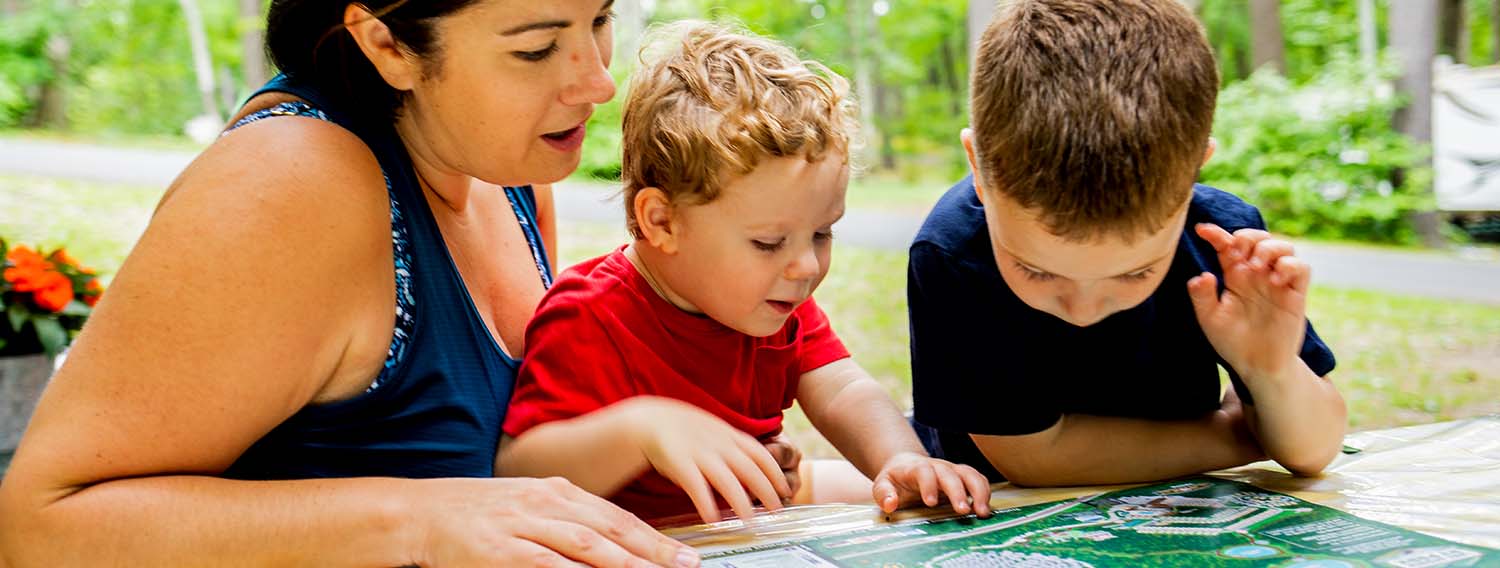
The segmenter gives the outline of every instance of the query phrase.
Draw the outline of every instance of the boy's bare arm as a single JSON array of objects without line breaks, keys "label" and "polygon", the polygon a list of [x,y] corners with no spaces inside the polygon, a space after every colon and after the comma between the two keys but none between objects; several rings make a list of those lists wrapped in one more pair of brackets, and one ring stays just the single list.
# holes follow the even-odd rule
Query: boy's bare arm
[{"label": "boy's bare arm", "polygon": [[1247,428],[1236,399],[1230,393],[1223,408],[1197,420],[1162,421],[1137,418],[1109,417],[1074,414],[1065,416],[1047,430],[1034,434],[1015,436],[971,435],[977,446],[994,467],[1014,484],[1026,486],[1060,486],[1112,484],[1153,481],[1241,465],[1260,459],[1264,456]]},{"label": "boy's bare arm", "polygon": [[650,465],[643,453],[635,451],[622,405],[615,405],[580,417],[543,424],[528,431],[519,437],[502,439],[494,473],[499,477],[563,477],[588,492],[602,496],[612,495],[648,469]]},{"label": "boy's bare arm", "polygon": [[844,358],[804,374],[800,379],[797,398],[812,424],[858,469],[873,480],[872,490],[875,501],[886,513],[919,502],[929,507],[938,505],[945,496],[955,511],[961,514],[975,513],[983,517],[990,515],[988,479],[970,466],[954,464],[928,456],[911,427],[884,389],[852,359]]},{"label": "boy's bare arm", "polygon": [[1196,227],[1197,233],[1216,249],[1224,274],[1224,287],[1220,293],[1215,276],[1208,272],[1189,281],[1188,288],[1199,321],[1208,339],[1228,364],[1238,372],[1256,402],[1248,418],[1259,441],[1269,456],[1291,471],[1305,476],[1318,473],[1337,455],[1346,425],[1345,403],[1332,383],[1316,375],[1299,356],[1306,332],[1305,306],[1310,282],[1311,267],[1295,256],[1293,245],[1259,229],[1242,229],[1231,234],[1219,227],[1205,224]]},{"label": "boy's bare arm", "polygon": [[803,375],[799,382],[798,400],[813,426],[858,469],[868,477],[874,478],[887,461],[894,455],[905,452],[927,455],[913,430],[889,395],[852,359],[846,358],[821,367]]}]

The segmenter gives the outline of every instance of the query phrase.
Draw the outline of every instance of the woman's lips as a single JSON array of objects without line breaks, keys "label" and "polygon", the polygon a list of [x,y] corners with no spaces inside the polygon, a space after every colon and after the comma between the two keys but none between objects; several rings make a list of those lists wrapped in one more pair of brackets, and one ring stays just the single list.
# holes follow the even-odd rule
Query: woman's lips
[{"label": "woman's lips", "polygon": [[586,128],[585,124],[581,124],[573,128],[563,131],[545,134],[541,137],[544,141],[559,151],[568,152],[576,151],[581,147],[584,137]]}]

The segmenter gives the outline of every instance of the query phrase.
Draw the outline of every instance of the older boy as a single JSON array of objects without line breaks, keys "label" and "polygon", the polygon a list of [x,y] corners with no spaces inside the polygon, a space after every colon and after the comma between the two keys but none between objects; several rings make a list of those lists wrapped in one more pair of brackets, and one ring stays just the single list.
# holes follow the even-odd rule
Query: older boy
[{"label": "older boy", "polygon": [[707,24],[688,24],[673,48],[638,71],[626,102],[623,151],[627,223],[636,240],[618,251],[569,269],[544,298],[526,334],[527,353],[503,429],[516,439],[502,444],[500,475],[562,476],[650,520],[695,511],[706,521],[719,520],[716,492],[742,517],[752,515],[751,497],[774,509],[791,490],[777,465],[758,440],[780,433],[783,411],[798,400],[814,425],[874,483],[865,490],[887,511],[919,501],[933,507],[944,494],[959,513],[988,514],[988,483],[975,469],[928,457],[888,396],[850,357],[811,295],[828,271],[833,225],[843,214],[852,123],[841,79],[817,64],[801,61],[775,42]]},{"label": "older boy", "polygon": [[[990,477],[1027,485],[1103,484],[1154,480],[1244,464],[1268,456],[1299,475],[1319,472],[1337,453],[1346,420],[1343,400],[1325,376],[1334,366],[1334,357],[1303,315],[1310,271],[1285,241],[1270,237],[1256,208],[1227,193],[1194,183],[1199,167],[1212,154],[1211,129],[1218,79],[1212,53],[1195,18],[1175,0],[1020,0],[1006,4],[982,36],[972,80],[972,128],[961,135],[974,174],[955,185],[936,205],[910,249],[909,284],[915,413],[913,423],[932,455],[977,466]],[[1233,387],[1221,395],[1218,366],[1228,370]]]}]

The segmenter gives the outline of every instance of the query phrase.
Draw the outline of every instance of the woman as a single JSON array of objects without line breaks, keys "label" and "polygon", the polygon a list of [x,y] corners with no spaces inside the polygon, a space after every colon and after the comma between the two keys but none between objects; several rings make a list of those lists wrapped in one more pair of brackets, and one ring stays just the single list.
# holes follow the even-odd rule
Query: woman
[{"label": "woman", "polygon": [[610,0],[449,0],[341,2],[275,0],[267,29],[268,49],[284,76],[250,99],[233,127],[178,177],[45,395],[0,491],[0,555],[14,567],[114,563],[130,565],[451,565],[492,564],[697,565],[697,555],[605,502],[559,480],[492,479],[495,450],[527,320],[551,278],[552,220],[550,192],[515,186],[561,180],[577,167],[585,120],[616,91],[606,68],[611,55]]}]

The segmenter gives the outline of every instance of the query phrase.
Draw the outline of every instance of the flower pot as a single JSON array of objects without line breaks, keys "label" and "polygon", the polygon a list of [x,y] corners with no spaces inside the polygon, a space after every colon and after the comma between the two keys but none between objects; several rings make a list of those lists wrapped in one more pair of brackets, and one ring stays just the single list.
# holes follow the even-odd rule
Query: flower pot
[{"label": "flower pot", "polygon": [[[0,357],[0,462],[8,462],[9,455],[15,450],[20,438],[26,427],[37,402],[54,369],[54,357],[42,354]],[[1,473],[4,465],[0,465]]]}]

